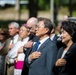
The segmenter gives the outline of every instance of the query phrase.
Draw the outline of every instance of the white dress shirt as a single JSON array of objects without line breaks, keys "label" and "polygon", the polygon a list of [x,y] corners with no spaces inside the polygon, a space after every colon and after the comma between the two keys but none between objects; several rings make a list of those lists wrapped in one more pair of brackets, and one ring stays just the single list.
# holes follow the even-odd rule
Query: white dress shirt
[{"label": "white dress shirt", "polygon": [[19,42],[15,43],[13,48],[8,52],[7,56],[9,57],[10,61],[10,63],[14,63],[14,60],[17,56],[18,49],[23,46],[28,42],[29,38],[28,36],[27,38],[25,38],[21,41],[17,41]]},{"label": "white dress shirt", "polygon": [[11,38],[10,45],[12,44],[13,41],[14,45],[18,40],[19,36],[17,33],[13,38],[13,40]]},{"label": "white dress shirt", "polygon": [[49,38],[53,41],[55,35],[54,33],[52,37]]},{"label": "white dress shirt", "polygon": [[62,54],[61,58],[63,58],[67,52],[67,50],[64,50]]},{"label": "white dress shirt", "polygon": [[38,50],[39,48],[49,37],[47,37],[45,38],[41,40],[40,41],[40,45],[39,43]]}]

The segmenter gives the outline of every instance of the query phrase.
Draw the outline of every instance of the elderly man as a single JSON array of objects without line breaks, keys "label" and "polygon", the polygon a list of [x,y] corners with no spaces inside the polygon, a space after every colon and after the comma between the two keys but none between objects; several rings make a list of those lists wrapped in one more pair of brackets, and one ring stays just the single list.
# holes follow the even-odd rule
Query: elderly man
[{"label": "elderly man", "polygon": [[8,26],[10,38],[8,38],[5,42],[4,47],[3,47],[1,51],[0,49],[0,54],[3,55],[5,55],[6,56],[5,63],[5,75],[13,75],[14,69],[14,62],[9,62],[9,57],[8,59],[7,55],[8,53],[17,41],[20,40],[18,33],[19,31],[19,24],[15,22],[13,22],[8,25]]},{"label": "elderly man", "polygon": [[[25,44],[24,48],[24,52],[26,56],[25,58],[27,58],[30,53],[32,49],[31,46],[32,48],[33,43],[38,41],[40,39],[35,35],[36,31],[36,26],[38,22],[37,18],[33,17],[32,16],[29,20],[28,18],[26,25],[27,23],[27,26],[30,30],[30,37],[29,35],[30,41],[26,44]],[[22,75],[28,75],[28,69],[29,69],[26,65],[26,63],[24,63],[23,70],[22,71]]]}]

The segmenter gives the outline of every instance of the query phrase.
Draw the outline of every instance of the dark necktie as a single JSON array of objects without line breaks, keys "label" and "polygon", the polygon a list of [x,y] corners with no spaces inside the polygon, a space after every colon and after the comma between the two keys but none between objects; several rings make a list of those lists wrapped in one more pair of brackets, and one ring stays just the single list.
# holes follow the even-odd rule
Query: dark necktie
[{"label": "dark necktie", "polygon": [[35,45],[35,51],[39,50],[38,49],[38,47],[40,43],[39,40]]},{"label": "dark necktie", "polygon": [[14,42],[14,38],[12,36],[11,39],[12,43],[11,44],[15,43]]}]

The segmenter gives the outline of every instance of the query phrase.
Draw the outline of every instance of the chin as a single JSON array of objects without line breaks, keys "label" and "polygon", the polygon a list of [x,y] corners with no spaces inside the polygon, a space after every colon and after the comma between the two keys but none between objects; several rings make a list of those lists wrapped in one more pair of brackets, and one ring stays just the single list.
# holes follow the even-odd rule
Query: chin
[{"label": "chin", "polygon": [[35,36],[39,37],[41,36],[37,35]]},{"label": "chin", "polygon": [[36,32],[36,36],[38,36],[38,34]]},{"label": "chin", "polygon": [[63,41],[62,39],[62,43],[65,43],[64,39]]}]

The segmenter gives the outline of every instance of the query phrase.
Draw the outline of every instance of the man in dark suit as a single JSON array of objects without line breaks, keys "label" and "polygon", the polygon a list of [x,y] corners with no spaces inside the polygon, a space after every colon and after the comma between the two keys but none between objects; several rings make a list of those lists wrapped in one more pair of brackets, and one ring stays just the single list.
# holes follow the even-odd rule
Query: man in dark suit
[{"label": "man in dark suit", "polygon": [[58,37],[55,33],[55,27],[56,29],[55,24],[53,24],[53,26],[52,30],[50,34],[50,37],[51,41],[52,41],[57,44],[57,41]]},{"label": "man in dark suit", "polygon": [[37,43],[33,46],[31,54],[26,58],[26,63],[28,67],[29,65],[29,74],[27,75],[53,75],[52,68],[54,64],[56,57],[57,53],[57,49],[56,44],[55,44],[51,41],[49,36],[52,29],[53,28],[52,23],[49,19],[45,18],[44,18],[40,21],[39,21],[36,27],[36,36],[40,37],[39,38],[39,41],[40,43],[38,47],[37,48]]},{"label": "man in dark suit", "polygon": [[[26,27],[30,29],[30,33],[31,33],[29,37],[30,38],[28,43],[26,45],[25,43],[24,49],[25,57],[26,59],[29,55],[32,49],[32,47],[33,43],[38,41],[39,39],[35,34],[36,31],[35,30],[36,26],[38,22],[37,18],[33,17],[32,17],[28,19],[26,25],[28,26]],[[26,66],[26,62],[24,62],[24,65],[22,70],[22,74],[20,75],[28,75],[28,73],[29,67]]]},{"label": "man in dark suit", "polygon": [[51,41],[52,41],[56,44],[58,49],[62,47],[64,44],[62,42],[60,35],[57,35],[55,32],[56,27],[54,23],[53,25],[53,28],[50,34],[50,37]]}]

